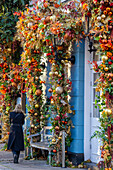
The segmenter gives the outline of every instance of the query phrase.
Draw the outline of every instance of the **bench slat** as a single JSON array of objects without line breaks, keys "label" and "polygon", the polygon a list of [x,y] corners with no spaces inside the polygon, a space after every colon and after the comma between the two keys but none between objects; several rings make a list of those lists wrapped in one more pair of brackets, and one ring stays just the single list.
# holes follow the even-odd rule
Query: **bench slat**
[{"label": "bench slat", "polygon": [[31,146],[36,148],[43,149],[50,151],[54,148],[50,148],[49,145],[49,143],[39,142],[37,143],[31,143]]}]

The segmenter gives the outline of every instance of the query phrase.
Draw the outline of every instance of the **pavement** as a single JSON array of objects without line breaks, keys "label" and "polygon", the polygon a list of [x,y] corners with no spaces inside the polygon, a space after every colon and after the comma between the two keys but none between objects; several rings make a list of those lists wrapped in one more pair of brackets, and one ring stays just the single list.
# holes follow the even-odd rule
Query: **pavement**
[{"label": "pavement", "polygon": [[[3,146],[3,144],[0,144],[0,170],[60,170],[64,169],[68,170],[72,170],[72,168],[68,168],[54,167],[49,166],[46,162],[46,160],[25,160],[24,157],[24,152],[21,152],[19,160],[19,163],[18,164],[14,164],[13,161],[13,157],[12,152],[8,151],[1,151],[1,150]],[[74,168],[76,170],[80,170],[82,169]]]}]

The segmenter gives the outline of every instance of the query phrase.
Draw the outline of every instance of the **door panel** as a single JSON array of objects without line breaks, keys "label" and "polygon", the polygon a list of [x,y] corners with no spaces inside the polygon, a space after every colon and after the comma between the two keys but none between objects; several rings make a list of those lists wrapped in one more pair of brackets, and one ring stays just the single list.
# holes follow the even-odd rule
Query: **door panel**
[{"label": "door panel", "polygon": [[[95,80],[99,77],[99,73],[97,73],[92,70],[91,71],[91,75],[92,81],[91,85],[92,83],[91,90],[91,136],[93,135],[95,131],[100,130],[98,129],[99,123],[99,121],[98,121],[100,117],[99,107],[97,105],[97,108],[95,108],[95,99],[97,99],[97,96],[95,95],[100,95],[100,92],[96,92],[96,87],[94,86],[98,83],[95,83]],[[98,163],[100,159],[100,148],[101,142],[100,144],[100,139],[99,139],[95,137],[92,139],[91,140],[91,161],[95,163]]]}]

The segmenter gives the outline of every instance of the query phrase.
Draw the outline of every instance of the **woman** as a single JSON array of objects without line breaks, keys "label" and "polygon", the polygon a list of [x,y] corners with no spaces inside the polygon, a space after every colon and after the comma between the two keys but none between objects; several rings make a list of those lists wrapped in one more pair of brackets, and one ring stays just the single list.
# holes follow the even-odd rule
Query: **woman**
[{"label": "woman", "polygon": [[6,149],[10,150],[11,149],[13,153],[14,161],[14,163],[18,163],[18,162],[20,151],[23,151],[24,149],[24,140],[22,126],[24,123],[24,119],[25,117],[20,104],[18,104],[14,107],[16,108],[12,111],[14,112],[10,112],[10,122],[11,126],[10,131],[8,143],[8,148]]}]

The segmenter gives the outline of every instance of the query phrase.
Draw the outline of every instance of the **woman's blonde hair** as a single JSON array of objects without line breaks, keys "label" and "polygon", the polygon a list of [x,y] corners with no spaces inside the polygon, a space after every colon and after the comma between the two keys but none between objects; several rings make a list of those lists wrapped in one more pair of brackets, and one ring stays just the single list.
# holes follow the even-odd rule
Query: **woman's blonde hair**
[{"label": "woman's blonde hair", "polygon": [[15,104],[15,109],[13,111],[15,112],[24,113],[22,109],[22,108],[21,104],[17,104],[16,106]]}]

